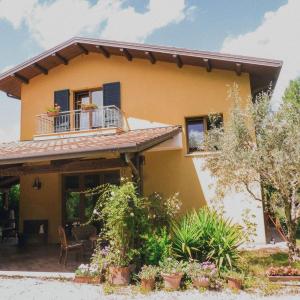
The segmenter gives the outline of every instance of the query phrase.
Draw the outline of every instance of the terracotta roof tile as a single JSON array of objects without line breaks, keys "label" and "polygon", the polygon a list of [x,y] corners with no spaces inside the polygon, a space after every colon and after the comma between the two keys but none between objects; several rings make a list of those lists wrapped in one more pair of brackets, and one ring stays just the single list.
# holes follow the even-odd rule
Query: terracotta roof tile
[{"label": "terracotta roof tile", "polygon": [[51,159],[58,159],[62,156],[71,156],[78,157],[79,154],[95,153],[100,152],[139,152],[156,145],[176,135],[182,129],[178,126],[170,126],[164,127],[134,130],[114,134],[104,135],[97,134],[89,136],[82,136],[49,140],[33,141],[25,141],[6,143],[0,144],[0,164],[23,162],[39,158],[42,160],[51,157]]}]

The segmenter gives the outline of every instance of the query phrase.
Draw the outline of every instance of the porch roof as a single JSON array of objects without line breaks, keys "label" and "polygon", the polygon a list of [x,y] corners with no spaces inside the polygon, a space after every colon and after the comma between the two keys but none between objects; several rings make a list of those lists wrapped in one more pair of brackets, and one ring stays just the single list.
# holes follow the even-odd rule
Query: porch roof
[{"label": "porch roof", "polygon": [[112,134],[102,135],[104,134],[97,134],[89,136],[82,136],[47,140],[35,141],[25,141],[5,143],[0,144],[0,165],[18,164],[29,162],[51,160],[58,160],[66,158],[79,158],[98,154],[108,152],[126,153],[131,152],[142,152],[155,146],[173,137],[181,131],[181,126],[169,126],[165,127],[142,129],[134,130]]}]

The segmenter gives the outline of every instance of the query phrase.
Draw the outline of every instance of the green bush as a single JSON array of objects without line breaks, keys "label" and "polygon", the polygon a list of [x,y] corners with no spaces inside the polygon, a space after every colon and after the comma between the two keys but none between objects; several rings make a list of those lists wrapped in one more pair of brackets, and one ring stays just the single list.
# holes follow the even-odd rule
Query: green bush
[{"label": "green bush", "polygon": [[143,258],[143,263],[147,265],[158,265],[160,260],[161,261],[169,257],[171,250],[171,239],[168,233],[166,228],[165,227],[161,229],[144,235],[142,237],[144,241],[142,251],[141,251]]},{"label": "green bush", "polygon": [[240,227],[231,223],[231,221],[222,217],[215,212],[206,208],[203,208],[198,211],[194,211],[186,215],[172,226],[172,235],[173,249],[176,255],[182,259],[195,259],[200,261],[204,261],[208,260],[213,262],[221,269],[230,269],[236,265],[239,257],[238,248],[243,242],[243,233]]}]

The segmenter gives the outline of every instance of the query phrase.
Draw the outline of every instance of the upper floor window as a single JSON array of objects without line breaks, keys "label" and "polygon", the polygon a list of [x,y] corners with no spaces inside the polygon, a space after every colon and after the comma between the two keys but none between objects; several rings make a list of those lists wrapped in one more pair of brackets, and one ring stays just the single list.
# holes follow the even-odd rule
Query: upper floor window
[{"label": "upper floor window", "polygon": [[210,117],[206,116],[187,118],[186,119],[187,146],[188,152],[189,153],[191,153],[197,151],[203,151],[204,149],[203,143],[205,137],[205,133],[212,128],[213,124],[218,127],[222,127],[223,119],[222,115],[216,115],[212,122],[212,120]]}]

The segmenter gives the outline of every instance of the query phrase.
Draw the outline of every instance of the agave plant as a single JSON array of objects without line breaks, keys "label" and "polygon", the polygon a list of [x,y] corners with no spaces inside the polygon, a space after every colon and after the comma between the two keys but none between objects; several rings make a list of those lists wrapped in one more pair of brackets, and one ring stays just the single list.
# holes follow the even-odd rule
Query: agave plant
[{"label": "agave plant", "polygon": [[216,212],[207,208],[203,208],[198,211],[194,211],[189,213],[172,226],[172,233],[173,249],[176,254],[183,259],[195,259],[201,261],[208,260],[213,262],[221,269],[230,269],[235,266],[239,257],[238,248],[243,242],[243,234],[240,227],[232,223],[230,219],[226,219],[222,217]]}]

